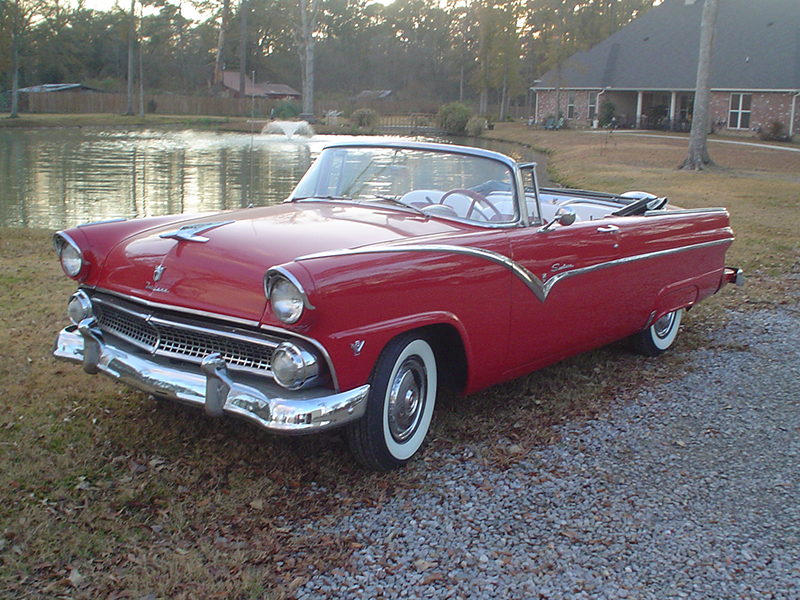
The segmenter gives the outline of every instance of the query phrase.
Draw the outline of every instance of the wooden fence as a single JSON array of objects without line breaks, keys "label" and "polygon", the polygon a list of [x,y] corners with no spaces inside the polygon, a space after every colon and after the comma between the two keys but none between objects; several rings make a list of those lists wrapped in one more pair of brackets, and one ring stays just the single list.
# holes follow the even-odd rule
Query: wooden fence
[{"label": "wooden fence", "polygon": [[[162,94],[144,94],[144,108],[146,113],[177,115],[247,117],[253,116],[267,119],[278,101],[258,98],[252,99],[222,98],[199,96],[186,96]],[[54,93],[29,93],[23,95],[22,107],[24,111],[35,113],[95,113],[124,114],[127,108],[127,94],[122,94],[87,92],[58,92]],[[133,105],[135,114],[139,113],[139,96],[135,95]]]},{"label": "wooden fence", "polygon": [[[279,101],[259,98],[251,99],[227,98],[204,96],[186,96],[166,94],[144,94],[144,110],[149,114],[269,118],[273,109]],[[21,95],[21,111],[35,113],[93,113],[124,114],[127,108],[127,94],[92,92],[50,92],[46,93],[27,93]],[[356,108],[371,108],[383,117],[394,115],[412,115],[435,114],[442,105],[436,102],[386,100],[362,102],[321,100],[315,102],[316,119],[323,120],[328,113],[340,113],[346,117]],[[511,115],[515,118],[524,118],[525,107],[511,107]],[[139,114],[139,97],[136,93],[133,104],[134,113]],[[496,112],[495,107],[490,107],[490,113]]]}]

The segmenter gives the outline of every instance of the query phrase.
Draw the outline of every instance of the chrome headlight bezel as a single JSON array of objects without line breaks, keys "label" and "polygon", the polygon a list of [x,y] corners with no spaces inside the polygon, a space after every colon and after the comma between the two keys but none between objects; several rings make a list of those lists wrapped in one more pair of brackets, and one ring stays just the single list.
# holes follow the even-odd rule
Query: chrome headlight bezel
[{"label": "chrome headlight bezel", "polygon": [[279,321],[285,324],[290,325],[297,323],[302,317],[306,308],[313,309],[301,284],[290,274],[282,270],[271,270],[265,275],[264,284],[266,296],[270,303],[272,312]]},{"label": "chrome headlight bezel", "polygon": [[274,380],[283,387],[290,390],[297,390],[311,385],[318,380],[319,372],[319,362],[315,354],[292,342],[283,342],[273,351],[271,359],[271,368]]},{"label": "chrome headlight bezel", "polygon": [[87,263],[83,254],[79,246],[68,236],[62,232],[57,232],[54,237],[54,244],[62,269],[67,276],[73,279],[78,279],[85,268]]}]

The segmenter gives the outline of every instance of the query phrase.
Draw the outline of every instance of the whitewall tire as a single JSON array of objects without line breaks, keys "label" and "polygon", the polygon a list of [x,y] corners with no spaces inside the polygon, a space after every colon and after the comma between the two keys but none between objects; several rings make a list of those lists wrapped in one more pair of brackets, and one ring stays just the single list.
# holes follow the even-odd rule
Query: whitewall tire
[{"label": "whitewall tire", "polygon": [[657,320],[649,327],[633,336],[633,340],[634,346],[638,352],[647,356],[655,357],[661,354],[672,346],[678,333],[682,319],[683,309],[679,309],[664,315]]},{"label": "whitewall tire", "polygon": [[421,447],[430,427],[437,391],[437,367],[436,358],[429,342],[423,335],[408,332],[392,340],[381,353],[371,377],[371,388],[365,416],[348,428],[348,436],[351,449],[356,459],[366,467],[376,470],[391,470],[402,466],[416,454]]}]

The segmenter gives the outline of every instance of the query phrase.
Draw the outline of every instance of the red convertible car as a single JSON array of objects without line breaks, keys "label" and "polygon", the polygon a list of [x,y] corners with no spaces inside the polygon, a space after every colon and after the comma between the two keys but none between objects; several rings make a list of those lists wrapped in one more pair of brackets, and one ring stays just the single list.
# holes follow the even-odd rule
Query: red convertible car
[{"label": "red convertible car", "polygon": [[673,344],[684,311],[730,282],[741,283],[740,271],[724,267],[725,252],[734,239],[727,211],[721,208],[686,210],[669,208],[666,199],[639,192],[617,195],[575,190],[538,189],[533,164],[518,164],[504,155],[479,149],[427,143],[348,143],[326,147],[284,204],[203,215],[181,215],[89,224],[55,233],[55,244],[63,269],[79,285],[66,310],[72,323],[57,335],[54,356],[82,364],[86,372],[104,374],[157,397],[202,406],[209,415],[236,415],[275,433],[304,434],[345,425],[354,457],[371,469],[391,469],[403,465],[418,452],[428,431],[439,384],[449,384],[466,394],[530,372],[580,352],[631,336],[640,351],[655,356]]}]

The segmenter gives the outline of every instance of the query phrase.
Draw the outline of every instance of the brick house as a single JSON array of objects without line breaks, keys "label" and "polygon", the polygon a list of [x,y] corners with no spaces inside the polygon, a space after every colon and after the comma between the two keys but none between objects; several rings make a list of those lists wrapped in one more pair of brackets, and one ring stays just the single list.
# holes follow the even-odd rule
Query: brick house
[{"label": "brick house", "polygon": [[[689,131],[696,79],[703,0],[665,0],[593,48],[573,55],[562,67],[560,75],[556,69],[549,71],[532,89],[536,99],[535,121],[545,124],[560,112],[571,127],[594,126],[612,114],[617,126]],[[715,128],[735,132],[757,131],[779,121],[790,135],[800,131],[800,0],[720,0],[712,62],[710,119]]]}]

